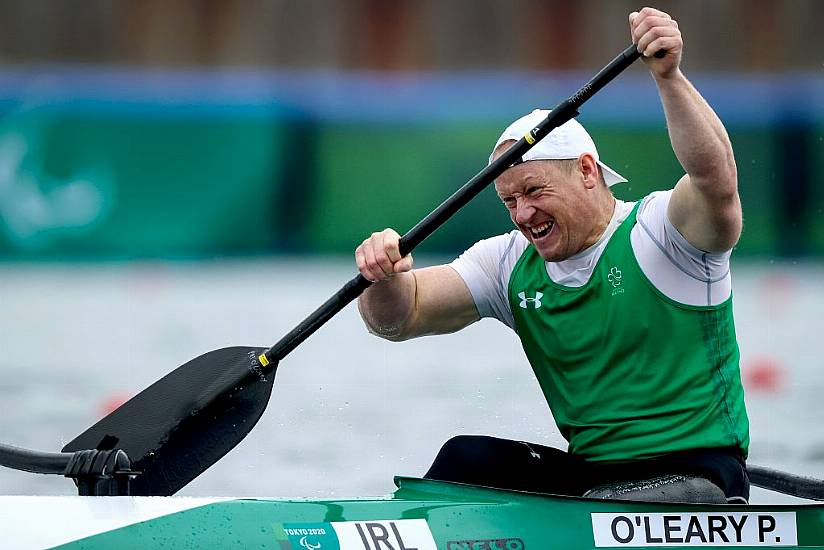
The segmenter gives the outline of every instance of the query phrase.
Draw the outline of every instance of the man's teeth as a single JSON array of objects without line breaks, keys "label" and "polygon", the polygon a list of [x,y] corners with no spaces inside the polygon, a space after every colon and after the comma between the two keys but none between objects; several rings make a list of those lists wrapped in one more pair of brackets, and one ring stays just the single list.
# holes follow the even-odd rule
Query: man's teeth
[{"label": "man's teeth", "polygon": [[534,236],[539,237],[543,235],[551,229],[555,222],[547,222],[536,226],[530,227],[530,231]]}]

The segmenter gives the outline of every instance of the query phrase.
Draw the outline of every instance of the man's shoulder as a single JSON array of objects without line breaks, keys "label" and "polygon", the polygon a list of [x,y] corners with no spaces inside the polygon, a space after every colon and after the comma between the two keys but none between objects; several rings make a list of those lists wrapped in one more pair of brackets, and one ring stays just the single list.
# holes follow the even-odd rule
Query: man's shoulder
[{"label": "man's shoulder", "polygon": [[518,230],[515,229],[508,232],[479,240],[474,244],[477,245],[500,246],[505,243],[505,247],[509,247],[513,243],[520,242],[527,246],[529,243],[525,236]]},{"label": "man's shoulder", "polygon": [[494,317],[513,328],[514,323],[507,299],[507,291],[509,279],[513,266],[529,244],[528,240],[518,231],[513,231],[478,241],[449,265],[463,278],[472,295],[479,313],[483,317]]},{"label": "man's shoulder", "polygon": [[672,189],[660,190],[652,192],[640,199],[638,208],[637,217],[650,222],[663,223],[672,193]]},{"label": "man's shoulder", "polygon": [[636,217],[638,222],[632,230],[631,241],[633,252],[644,275],[664,295],[677,302],[692,306],[713,306],[725,301],[731,293],[731,283],[729,263],[730,252],[716,253],[707,253],[696,248],[687,241],[670,222],[667,212],[672,190],[654,192],[644,198]]},{"label": "man's shoulder", "polygon": [[503,258],[512,256],[519,257],[529,245],[529,242],[523,234],[518,230],[514,230],[509,232],[479,240],[466,251],[461,256],[470,255],[479,259],[483,259],[487,262],[500,262]]}]

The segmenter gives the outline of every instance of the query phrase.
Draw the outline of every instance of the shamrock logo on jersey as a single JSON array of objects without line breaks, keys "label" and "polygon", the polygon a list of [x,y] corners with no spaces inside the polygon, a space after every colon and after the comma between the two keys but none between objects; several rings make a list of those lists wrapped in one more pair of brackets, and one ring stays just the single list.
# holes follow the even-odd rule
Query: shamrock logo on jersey
[{"label": "shamrock logo on jersey", "polygon": [[609,281],[613,287],[617,287],[621,285],[622,274],[621,270],[616,267],[612,267],[607,277]]}]

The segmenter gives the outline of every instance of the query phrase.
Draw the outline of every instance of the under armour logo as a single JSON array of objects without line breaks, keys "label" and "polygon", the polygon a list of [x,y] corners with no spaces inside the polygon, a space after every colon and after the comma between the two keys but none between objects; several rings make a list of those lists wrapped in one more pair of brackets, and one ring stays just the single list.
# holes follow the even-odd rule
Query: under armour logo
[{"label": "under armour logo", "polygon": [[622,274],[621,270],[616,267],[612,267],[607,277],[609,281],[613,287],[617,287],[621,285]]},{"label": "under armour logo", "polygon": [[524,309],[527,309],[527,304],[531,302],[535,310],[542,306],[541,300],[543,293],[537,290],[534,297],[526,297],[526,292],[522,291],[518,293],[518,296],[521,300],[519,306]]}]

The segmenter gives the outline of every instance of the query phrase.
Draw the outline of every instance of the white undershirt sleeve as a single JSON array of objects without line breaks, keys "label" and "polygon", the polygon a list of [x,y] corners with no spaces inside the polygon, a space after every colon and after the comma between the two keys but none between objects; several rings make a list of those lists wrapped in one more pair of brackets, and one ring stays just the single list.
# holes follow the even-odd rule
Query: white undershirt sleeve
[{"label": "white undershirt sleeve", "polygon": [[641,205],[637,214],[637,223],[630,234],[633,250],[643,272],[658,290],[668,297],[680,303],[698,306],[716,305],[725,301],[731,294],[730,258],[731,252],[710,253],[700,250],[688,242],[672,224],[667,215],[668,204],[672,194],[671,190],[651,193]]},{"label": "white undershirt sleeve", "polygon": [[472,295],[481,318],[489,317],[497,319],[514,330],[514,322],[507,295],[510,276],[516,262],[528,244],[526,238],[517,231],[478,241],[449,265],[460,275],[467,285]]}]

